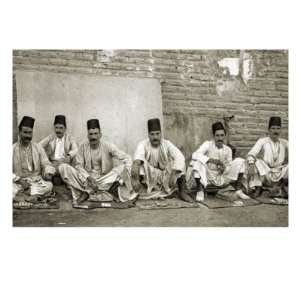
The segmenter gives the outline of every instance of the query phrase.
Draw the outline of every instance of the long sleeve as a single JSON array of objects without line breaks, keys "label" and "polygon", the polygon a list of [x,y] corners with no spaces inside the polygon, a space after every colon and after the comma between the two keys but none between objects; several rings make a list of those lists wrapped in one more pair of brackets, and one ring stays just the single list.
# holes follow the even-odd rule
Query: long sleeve
[{"label": "long sleeve", "polygon": [[170,155],[173,160],[173,164],[172,169],[180,171],[185,172],[185,158],[181,151],[173,144],[172,143],[168,141],[167,146],[169,155]]},{"label": "long sleeve", "polygon": [[71,158],[74,158],[76,155],[78,151],[78,147],[76,142],[74,138],[70,136],[70,150],[68,154],[69,154]]},{"label": "long sleeve", "polygon": [[230,165],[232,161],[232,152],[231,148],[227,146],[226,148],[225,159],[224,163],[226,167]]},{"label": "long sleeve", "polygon": [[284,162],[282,163],[287,164],[288,164],[289,158],[289,148],[288,141],[284,139],[282,139],[283,145],[284,145],[285,153]]},{"label": "long sleeve", "polygon": [[209,155],[208,157],[207,155],[209,148],[209,141],[206,141],[192,154],[192,160],[197,160],[204,164],[206,164],[209,159]]},{"label": "long sleeve", "polygon": [[85,170],[84,161],[84,144],[82,144],[79,148],[75,156],[75,167],[80,173],[86,179],[90,176],[88,172]]},{"label": "long sleeve", "polygon": [[55,173],[55,169],[49,160],[47,156],[43,147],[39,144],[38,145],[38,149],[40,157],[40,160],[44,176],[46,174],[50,174],[54,175]]},{"label": "long sleeve", "polygon": [[41,140],[38,144],[44,148],[45,149],[48,147],[51,137],[49,134],[48,136]]},{"label": "long sleeve", "polygon": [[250,157],[256,158],[257,156],[261,151],[265,141],[263,140],[265,139],[259,139],[248,153],[247,157],[251,156]]},{"label": "long sleeve", "polygon": [[130,156],[126,153],[118,148],[118,147],[113,144],[109,143],[109,150],[113,158],[115,158],[119,160],[124,164],[125,164],[126,168],[130,170],[132,164],[132,160]]},{"label": "long sleeve", "polygon": [[145,153],[145,149],[144,144],[143,142],[139,142],[135,151],[134,156],[134,160],[139,160],[144,162],[146,160]]}]

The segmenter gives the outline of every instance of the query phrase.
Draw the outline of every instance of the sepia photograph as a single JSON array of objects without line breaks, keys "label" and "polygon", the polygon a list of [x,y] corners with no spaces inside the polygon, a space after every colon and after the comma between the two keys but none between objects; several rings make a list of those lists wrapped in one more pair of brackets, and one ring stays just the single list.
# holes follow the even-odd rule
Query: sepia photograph
[{"label": "sepia photograph", "polygon": [[6,300],[157,300],[161,299],[172,300],[298,300],[300,295],[298,287],[300,209],[297,186],[299,159],[299,102],[300,51],[298,35],[299,12],[296,1],[261,1],[241,2],[237,0],[183,1],[118,1],[11,0],[1,2],[0,93],[1,104],[0,207],[0,298]]},{"label": "sepia photograph", "polygon": [[13,65],[13,114],[12,177],[13,227],[95,227],[99,226],[120,227],[288,227],[288,97],[288,49],[265,50],[219,49],[214,50],[186,49],[14,49],[12,53]]}]

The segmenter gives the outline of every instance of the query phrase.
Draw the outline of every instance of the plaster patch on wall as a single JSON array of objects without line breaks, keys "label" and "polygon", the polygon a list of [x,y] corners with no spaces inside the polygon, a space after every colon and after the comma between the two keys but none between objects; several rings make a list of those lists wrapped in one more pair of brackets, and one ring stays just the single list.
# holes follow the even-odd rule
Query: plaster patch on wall
[{"label": "plaster patch on wall", "polygon": [[240,53],[240,57],[236,58],[224,58],[218,61],[218,66],[220,67],[223,74],[222,79],[218,80],[216,86],[217,95],[221,96],[225,94],[232,93],[239,89],[242,82],[247,85],[248,81],[252,78],[253,72],[253,61],[249,53],[246,53],[243,49]]},{"label": "plaster patch on wall", "polygon": [[223,74],[228,74],[234,76],[240,75],[239,74],[239,69],[240,59],[238,58],[223,58],[222,60],[218,61],[218,63],[219,67],[223,68]]},{"label": "plaster patch on wall", "polygon": [[250,55],[251,54],[246,53],[243,51],[241,56],[242,62],[242,69],[241,76],[245,84],[247,84],[248,80],[252,78],[253,70],[253,61]]}]

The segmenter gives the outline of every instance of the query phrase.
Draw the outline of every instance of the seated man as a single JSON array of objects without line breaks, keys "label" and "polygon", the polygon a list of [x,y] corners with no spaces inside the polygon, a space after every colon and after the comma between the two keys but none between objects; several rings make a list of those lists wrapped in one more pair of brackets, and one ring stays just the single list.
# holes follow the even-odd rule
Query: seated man
[{"label": "seated man", "polygon": [[33,197],[43,196],[51,192],[53,187],[51,182],[52,176],[55,172],[55,168],[51,164],[43,148],[38,144],[32,142],[33,129],[35,120],[25,115],[19,125],[19,141],[13,145],[13,200],[18,195],[25,193]]},{"label": "seated man", "polygon": [[195,181],[197,190],[196,201],[203,201],[205,188],[209,185],[219,188],[225,187],[232,183],[235,183],[236,195],[240,198],[245,200],[250,198],[242,192],[242,182],[245,170],[245,161],[241,158],[232,159],[232,149],[223,143],[226,135],[226,130],[221,122],[217,122],[212,125],[212,131],[214,140],[204,142],[199,148],[198,150],[193,153],[192,158],[188,172],[188,181]]},{"label": "seated man", "polygon": [[[253,191],[253,197],[258,197],[262,191],[262,186],[274,187],[277,185],[279,188],[277,197],[288,197],[288,141],[279,137],[281,132],[281,117],[270,117],[268,129],[269,131],[269,136],[267,137],[260,138],[249,152],[247,157],[248,169],[248,175],[249,189]],[[275,194],[271,196],[276,196]]]},{"label": "seated man", "polygon": [[71,163],[77,152],[78,148],[75,139],[71,135],[66,132],[66,119],[64,115],[56,115],[54,121],[54,134],[51,134],[40,141],[39,144],[44,148],[49,159],[56,170],[56,173],[53,179],[54,184],[60,184],[61,182],[59,174],[58,166],[63,163],[71,164]]},{"label": "seated man", "polygon": [[[102,136],[98,119],[92,119],[87,121],[88,137],[89,141],[84,143],[80,146],[75,159],[75,168],[67,164],[60,164],[58,167],[59,171],[64,182],[70,186],[72,192],[73,202],[73,207],[76,208],[83,202],[88,199],[90,195],[98,191],[105,191],[114,196],[114,200],[119,201],[118,196],[120,196],[122,201],[132,200],[136,195],[129,193],[132,191],[129,174],[132,161],[129,155],[117,148],[114,144],[101,140],[101,136]],[[125,185],[127,189],[121,189],[128,192],[124,193],[124,197],[118,192],[120,184]],[[115,158],[123,163],[117,167],[113,167],[113,158]]]},{"label": "seated man", "polygon": [[179,193],[179,198],[184,201],[193,202],[193,199],[186,193],[185,174],[185,158],[179,149],[169,141],[162,138],[160,120],[158,119],[150,119],[148,122],[148,138],[140,142],[137,147],[135,152],[131,175],[132,176],[131,180],[134,190],[139,193],[139,198],[141,199],[162,198],[172,194],[175,190],[175,185],[177,185]]}]

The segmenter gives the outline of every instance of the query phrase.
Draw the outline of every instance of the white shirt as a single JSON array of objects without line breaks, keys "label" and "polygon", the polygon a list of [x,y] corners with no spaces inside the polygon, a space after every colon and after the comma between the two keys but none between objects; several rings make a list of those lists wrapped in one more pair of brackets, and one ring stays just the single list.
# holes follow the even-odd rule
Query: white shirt
[{"label": "white shirt", "polygon": [[221,160],[220,161],[225,164],[225,166],[229,165],[232,161],[232,152],[231,148],[224,144],[221,148],[218,148],[215,143],[215,141],[206,141],[193,153],[192,158],[194,160],[198,160],[205,165],[210,158]]},{"label": "white shirt", "polygon": [[54,159],[57,160],[63,158],[65,156],[64,145],[64,138],[56,138],[56,144],[55,148]]}]

